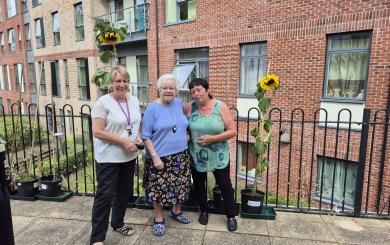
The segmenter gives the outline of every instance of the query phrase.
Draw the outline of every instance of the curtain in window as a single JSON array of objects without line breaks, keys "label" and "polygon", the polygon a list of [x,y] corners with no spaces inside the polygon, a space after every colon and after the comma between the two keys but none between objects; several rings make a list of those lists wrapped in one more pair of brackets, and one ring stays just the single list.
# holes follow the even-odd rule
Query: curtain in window
[{"label": "curtain in window", "polygon": [[77,5],[76,8],[76,20],[75,20],[77,28],[79,26],[83,26],[83,9],[81,4],[79,5]]},{"label": "curtain in window", "polygon": [[35,35],[37,38],[42,36],[41,23],[41,19],[37,19],[35,23],[36,24],[35,29],[35,34],[37,35]]},{"label": "curtain in window", "polygon": [[15,48],[15,44],[14,31],[13,29],[10,29],[8,33],[9,37],[8,35],[9,39],[9,44],[11,44],[11,49],[14,49]]},{"label": "curtain in window", "polygon": [[58,13],[54,13],[56,14],[53,14],[53,32],[60,32],[59,22]]},{"label": "curtain in window", "polygon": [[16,10],[16,0],[7,0],[7,16],[8,18],[16,15],[17,11]]},{"label": "curtain in window", "polygon": [[25,92],[25,87],[23,73],[23,68],[22,64],[17,64],[17,73],[20,89],[21,92]]},{"label": "curtain in window", "polygon": [[165,3],[165,7],[166,23],[173,23],[177,22],[176,7],[176,0],[166,0]]},{"label": "curtain in window", "polygon": [[3,68],[4,67],[0,66],[0,89],[2,89],[3,91],[4,87],[3,74]]}]

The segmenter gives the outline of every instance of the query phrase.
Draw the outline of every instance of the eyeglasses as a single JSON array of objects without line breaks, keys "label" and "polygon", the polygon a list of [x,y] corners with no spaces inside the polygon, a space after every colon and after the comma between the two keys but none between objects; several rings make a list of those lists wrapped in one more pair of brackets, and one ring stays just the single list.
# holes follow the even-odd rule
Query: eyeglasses
[{"label": "eyeglasses", "polygon": [[161,87],[161,90],[166,91],[171,90],[175,91],[177,89],[174,87]]}]

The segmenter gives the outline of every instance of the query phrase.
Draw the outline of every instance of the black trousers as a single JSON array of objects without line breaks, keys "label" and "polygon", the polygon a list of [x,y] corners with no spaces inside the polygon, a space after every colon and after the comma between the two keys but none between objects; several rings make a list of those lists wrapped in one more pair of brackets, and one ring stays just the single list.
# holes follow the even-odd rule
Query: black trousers
[{"label": "black trousers", "polygon": [[124,224],[124,217],[128,202],[129,202],[129,198],[133,196],[133,186],[135,162],[135,159],[125,163],[100,163],[96,162],[96,172],[98,185],[93,205],[92,216],[92,229],[90,243],[99,242],[105,240],[108,227],[110,210],[112,207],[111,216],[111,226],[114,228],[121,228]]},{"label": "black trousers", "polygon": [[[226,216],[229,218],[234,218],[235,216],[234,189],[233,191],[230,176],[230,163],[226,168],[214,170],[213,173],[217,184],[220,189],[223,198],[223,202],[225,209]],[[206,186],[207,172],[198,172],[195,168],[191,166],[191,171],[196,194],[198,198],[199,203],[201,212],[208,212],[207,191]]]}]

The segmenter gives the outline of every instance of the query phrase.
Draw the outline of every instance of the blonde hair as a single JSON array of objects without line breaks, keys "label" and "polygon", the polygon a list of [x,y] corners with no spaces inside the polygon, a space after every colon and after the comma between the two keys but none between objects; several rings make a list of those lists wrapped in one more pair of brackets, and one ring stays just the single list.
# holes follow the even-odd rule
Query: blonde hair
[{"label": "blonde hair", "polygon": [[122,76],[123,79],[129,82],[130,80],[130,76],[128,72],[125,67],[118,65],[113,67],[112,66],[110,73],[110,78],[111,82],[114,82],[115,78],[118,74]]}]

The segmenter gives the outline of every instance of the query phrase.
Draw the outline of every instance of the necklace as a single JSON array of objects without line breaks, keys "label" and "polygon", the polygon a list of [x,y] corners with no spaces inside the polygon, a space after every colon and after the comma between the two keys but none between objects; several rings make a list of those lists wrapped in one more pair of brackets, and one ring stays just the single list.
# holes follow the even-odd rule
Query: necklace
[{"label": "necklace", "polygon": [[169,112],[164,104],[159,101],[156,101],[160,104],[161,104],[165,111],[169,117],[172,123],[173,123],[172,132],[175,133],[176,133],[177,130],[176,125],[176,114],[174,110],[173,109],[174,116],[173,118],[170,112]]}]

